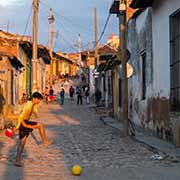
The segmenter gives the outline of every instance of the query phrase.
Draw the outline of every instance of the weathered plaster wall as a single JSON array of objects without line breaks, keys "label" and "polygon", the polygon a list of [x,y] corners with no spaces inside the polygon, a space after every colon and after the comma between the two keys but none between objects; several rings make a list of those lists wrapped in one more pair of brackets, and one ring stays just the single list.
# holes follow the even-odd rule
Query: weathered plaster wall
[{"label": "weathered plaster wall", "polygon": [[153,85],[154,95],[158,95],[163,96],[169,98],[170,90],[170,59],[169,30],[169,16],[180,8],[180,1],[178,0],[168,1],[170,0],[157,0],[153,5],[152,17],[153,35],[153,57],[154,61],[153,68],[154,71],[153,76],[154,82],[153,80]]},{"label": "weathered plaster wall", "polygon": [[[136,124],[144,127],[145,128],[152,128],[152,123],[151,121],[147,122],[147,106],[148,98],[151,97],[152,91],[152,82],[153,80],[152,75],[153,71],[152,66],[153,61],[152,60],[152,33],[151,28],[152,30],[151,17],[151,8],[148,8],[137,17],[139,18],[130,20],[128,27],[128,47],[131,53],[131,57],[129,61],[129,63],[133,66],[134,70],[134,72],[133,76],[129,79],[128,83],[129,91],[129,116]],[[142,64],[141,55],[142,51],[146,53],[146,98],[142,100]]]},{"label": "weathered plaster wall", "polygon": [[[131,55],[130,64],[132,64],[134,68],[134,74],[129,81],[129,115],[132,120],[138,125],[146,129],[151,129],[157,135],[162,138],[171,139],[173,133],[173,129],[171,126],[169,112],[170,76],[170,66],[169,31],[169,16],[180,8],[180,0],[174,0],[173,2],[166,0],[159,0],[154,3],[152,8],[148,8],[137,17],[137,19],[133,19],[129,22],[128,41],[128,47],[131,51]],[[142,86],[141,61],[140,54],[144,49],[146,53],[147,66],[146,69],[147,76],[146,78],[147,86],[146,99],[144,100],[141,99]]]},{"label": "weathered plaster wall", "polygon": [[119,80],[118,82],[119,78],[119,69],[120,68],[116,67],[112,70],[113,74],[113,77],[112,75],[113,81],[113,100],[114,116],[115,118],[119,119],[119,115],[118,117],[119,111],[119,99],[116,97],[119,97]]},{"label": "weathered plaster wall", "polygon": [[[154,81],[153,82],[153,95],[157,97],[157,96],[167,100],[169,105],[170,89],[170,46],[169,41],[170,43],[169,21],[169,17],[175,12],[180,9],[180,1],[178,0],[169,1],[167,0],[158,0],[160,1],[155,1],[152,8],[153,9],[152,13],[153,41],[153,57],[154,61],[153,68],[154,71],[153,76]],[[173,130],[176,125],[176,121],[166,114],[166,110],[163,110],[162,114],[163,113],[168,121],[168,124],[166,120],[167,125],[160,125],[161,128],[165,137],[169,134],[171,140],[172,138],[172,133],[176,137],[176,132]],[[158,128],[157,130],[158,124],[156,127],[157,134],[158,132]],[[166,108],[168,112],[170,110]]]}]

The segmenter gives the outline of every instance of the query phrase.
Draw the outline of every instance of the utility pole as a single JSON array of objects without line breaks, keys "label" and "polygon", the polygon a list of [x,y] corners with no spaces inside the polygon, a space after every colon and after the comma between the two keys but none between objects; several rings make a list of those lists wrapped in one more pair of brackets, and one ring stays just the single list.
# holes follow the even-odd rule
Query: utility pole
[{"label": "utility pole", "polygon": [[9,25],[10,23],[8,19],[7,28],[7,32],[9,32]]},{"label": "utility pole", "polygon": [[50,74],[49,79],[50,77],[50,83],[52,86],[53,78],[53,56],[52,51],[53,37],[53,26],[54,18],[52,14],[52,8],[50,8],[50,12],[48,20],[49,20],[50,27],[49,38],[49,46],[50,52],[51,62],[49,70]]},{"label": "utility pole", "polygon": [[[95,53],[94,62],[94,69],[97,70],[97,65],[98,57],[98,53],[97,44],[98,46],[97,37],[97,19],[96,6],[94,9],[94,49]],[[98,77],[95,76],[95,93],[96,91],[98,87],[97,88],[98,84]]]},{"label": "utility pole", "polygon": [[88,67],[88,63],[90,55],[90,42],[88,42],[87,47],[87,56],[86,67]]},{"label": "utility pole", "polygon": [[126,52],[127,46],[126,39],[126,0],[120,0],[119,7],[119,34],[120,42],[119,53],[121,58],[122,68],[122,104],[123,112],[124,130],[124,135],[125,137],[129,135],[128,128],[129,128],[128,125],[128,89],[127,72],[127,59]]},{"label": "utility pole", "polygon": [[78,63],[82,71],[82,66],[81,53],[81,37],[79,32],[78,37],[78,50],[79,60],[78,58],[79,62],[80,63]]},{"label": "utility pole", "polygon": [[32,91],[35,91],[37,88],[37,71],[38,55],[37,44],[37,40],[38,24],[38,14],[39,0],[33,0],[33,52],[32,67]]},{"label": "utility pole", "polygon": [[[87,49],[87,53],[86,66],[85,64],[86,70],[86,75],[88,84],[90,85],[90,70],[89,72],[90,68],[89,70],[88,65],[90,54],[90,42],[88,42]],[[88,87],[90,88],[90,86]],[[91,89],[89,89],[89,90],[90,90]]]},{"label": "utility pole", "polygon": [[111,14],[117,14],[119,19],[119,37],[120,41],[118,51],[119,56],[122,64],[122,112],[122,117],[124,124],[124,135],[126,138],[129,134],[128,129],[129,129],[128,116],[128,90],[127,71],[127,56],[126,51],[127,53],[126,34],[126,8],[127,10],[126,4],[126,0],[114,0],[111,6],[110,11]]}]

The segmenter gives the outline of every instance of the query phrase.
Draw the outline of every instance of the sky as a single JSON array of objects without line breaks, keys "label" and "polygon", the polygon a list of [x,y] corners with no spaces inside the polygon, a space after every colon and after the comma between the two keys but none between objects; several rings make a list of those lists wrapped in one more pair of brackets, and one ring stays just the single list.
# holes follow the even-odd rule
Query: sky
[{"label": "sky", "polygon": [[[49,46],[49,24],[48,19],[50,6],[52,9],[55,20],[53,24],[53,51],[70,52],[78,52],[77,44],[78,40],[78,35],[80,32],[81,40],[81,51],[88,49],[88,43],[90,43],[90,48],[93,49],[94,33],[94,6],[97,10],[97,22],[98,40],[102,32],[106,21],[109,14],[109,9],[113,1],[114,0],[40,0],[39,6],[38,19],[38,43],[43,45]],[[17,33],[20,35],[32,35],[32,15],[33,17],[32,2],[34,0],[0,0],[0,29],[12,33]],[[104,33],[99,44],[103,44],[107,41],[108,37],[111,33],[118,35],[118,19],[116,15],[111,15]]]}]

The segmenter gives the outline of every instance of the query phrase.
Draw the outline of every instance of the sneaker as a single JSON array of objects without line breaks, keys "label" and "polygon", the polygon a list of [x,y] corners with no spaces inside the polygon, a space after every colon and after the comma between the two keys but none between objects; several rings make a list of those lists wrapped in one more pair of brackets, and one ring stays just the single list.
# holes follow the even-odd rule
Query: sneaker
[{"label": "sneaker", "polygon": [[15,164],[14,165],[18,167],[22,167],[24,165],[20,162],[15,162]]},{"label": "sneaker", "polygon": [[53,141],[51,140],[49,140],[44,143],[42,144],[46,147],[49,145],[53,144]]}]

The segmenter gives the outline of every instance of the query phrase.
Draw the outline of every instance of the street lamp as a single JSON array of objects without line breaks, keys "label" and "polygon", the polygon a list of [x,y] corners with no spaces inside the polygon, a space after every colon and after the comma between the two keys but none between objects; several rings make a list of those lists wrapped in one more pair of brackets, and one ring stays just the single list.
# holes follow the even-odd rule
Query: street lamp
[{"label": "street lamp", "polygon": [[124,123],[124,136],[128,136],[128,90],[127,73],[127,69],[126,65],[127,59],[126,51],[127,47],[126,42],[126,5],[126,0],[114,0],[111,6],[110,11],[111,14],[117,14],[117,15],[119,18],[119,37],[120,41],[118,51],[120,59],[121,57],[122,71],[122,111],[123,111],[122,115]]}]

